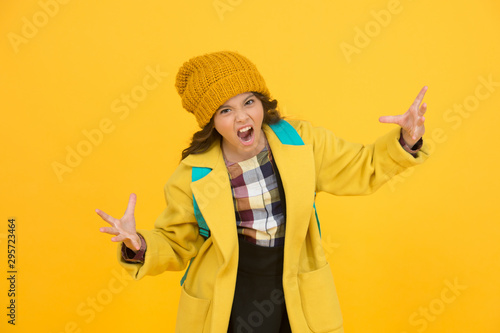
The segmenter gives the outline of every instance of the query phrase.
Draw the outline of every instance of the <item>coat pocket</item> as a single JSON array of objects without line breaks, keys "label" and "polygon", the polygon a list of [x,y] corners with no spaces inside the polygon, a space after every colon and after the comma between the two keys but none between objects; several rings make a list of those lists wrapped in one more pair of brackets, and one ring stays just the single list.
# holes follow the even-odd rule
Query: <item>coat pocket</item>
[{"label": "coat pocket", "polygon": [[197,298],[188,294],[184,284],[181,289],[181,293],[178,310],[176,326],[176,332],[186,333],[185,332],[199,333],[203,332],[211,301],[206,299]]},{"label": "coat pocket", "polygon": [[329,264],[328,263],[323,267],[314,271],[299,274],[298,279],[303,311],[308,325],[312,332],[316,333],[337,332],[342,332],[342,326],[343,322],[338,298]]}]

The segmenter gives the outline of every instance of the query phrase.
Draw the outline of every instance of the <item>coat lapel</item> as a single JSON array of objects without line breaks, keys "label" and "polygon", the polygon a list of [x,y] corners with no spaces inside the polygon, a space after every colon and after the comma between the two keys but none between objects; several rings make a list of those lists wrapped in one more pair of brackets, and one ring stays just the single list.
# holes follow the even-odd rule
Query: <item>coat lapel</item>
[{"label": "coat lapel", "polygon": [[301,247],[296,244],[302,244],[307,232],[314,202],[315,184],[315,180],[314,157],[311,145],[306,144],[301,146],[282,144],[279,139],[269,126],[264,125],[264,131],[272,151],[273,157],[282,179],[285,196],[287,211],[287,215],[285,241],[285,270],[290,269],[294,271],[298,270],[298,261]]},{"label": "coat lapel", "polygon": [[191,189],[202,214],[206,221],[212,236],[212,240],[219,250],[224,258],[224,262],[228,262],[231,255],[237,252],[237,235],[235,215],[231,187],[229,178],[220,147],[220,141],[216,141],[206,153],[198,155],[191,155],[183,162],[189,165],[199,167],[206,167],[212,169],[209,174],[197,181],[191,183]]}]

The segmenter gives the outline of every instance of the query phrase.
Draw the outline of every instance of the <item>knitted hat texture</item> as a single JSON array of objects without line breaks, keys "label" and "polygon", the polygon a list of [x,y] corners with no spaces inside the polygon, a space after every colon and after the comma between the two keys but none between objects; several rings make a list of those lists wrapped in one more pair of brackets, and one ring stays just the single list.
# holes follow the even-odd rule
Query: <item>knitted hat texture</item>
[{"label": "knitted hat texture", "polygon": [[195,57],[184,63],[177,74],[175,86],[181,98],[183,107],[189,112],[194,114],[199,125],[202,128],[207,124],[220,106],[229,99],[239,94],[251,91],[259,92],[269,97],[271,97],[264,80],[253,63],[245,57],[235,52],[227,51],[210,53]]}]

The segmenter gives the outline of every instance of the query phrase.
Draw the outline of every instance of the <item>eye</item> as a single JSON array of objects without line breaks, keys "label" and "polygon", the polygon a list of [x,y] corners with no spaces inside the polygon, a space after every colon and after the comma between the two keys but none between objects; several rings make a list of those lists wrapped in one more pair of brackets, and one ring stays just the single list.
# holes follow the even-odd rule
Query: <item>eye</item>
[{"label": "eye", "polygon": [[226,109],[222,109],[218,112],[221,114],[224,114],[229,112],[231,110],[227,108]]},{"label": "eye", "polygon": [[246,105],[250,105],[254,103],[254,99],[250,99],[246,101],[245,104]]}]

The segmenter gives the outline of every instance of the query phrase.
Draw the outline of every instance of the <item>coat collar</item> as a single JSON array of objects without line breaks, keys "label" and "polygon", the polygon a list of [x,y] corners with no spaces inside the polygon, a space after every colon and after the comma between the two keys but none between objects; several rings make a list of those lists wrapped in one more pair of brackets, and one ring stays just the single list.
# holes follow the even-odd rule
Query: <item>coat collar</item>
[{"label": "coat collar", "polygon": [[[299,258],[300,247],[293,244],[302,244],[307,231],[314,201],[315,183],[314,155],[311,145],[296,146],[282,144],[272,129],[264,124],[263,129],[272,152],[273,157],[281,176],[287,203],[287,222],[285,241],[285,265],[294,263],[293,258]],[[190,155],[184,159],[182,163],[192,166],[209,168],[213,170],[202,179],[191,183],[191,188],[202,213],[212,233],[213,241],[219,248],[223,257],[228,261],[229,257],[235,252],[238,246],[234,208],[230,183],[220,146],[220,140],[216,140],[205,153]],[[292,269],[298,269],[293,265]]]}]

